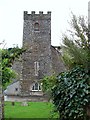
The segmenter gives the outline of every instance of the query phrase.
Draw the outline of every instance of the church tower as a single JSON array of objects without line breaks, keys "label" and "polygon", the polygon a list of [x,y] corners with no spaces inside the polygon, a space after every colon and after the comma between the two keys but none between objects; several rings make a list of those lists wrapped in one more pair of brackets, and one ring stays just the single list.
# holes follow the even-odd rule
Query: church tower
[{"label": "church tower", "polygon": [[23,54],[22,57],[22,79],[20,81],[21,92],[21,96],[39,95],[43,95],[42,90],[41,84],[40,81],[44,76],[50,76],[52,73],[52,65],[51,48],[51,12],[47,12],[47,14],[43,14],[43,13],[41,10],[38,15],[37,13],[36,15],[35,11],[32,11],[29,15],[27,11],[24,11],[24,20],[23,37],[23,47],[27,49],[26,50]]}]

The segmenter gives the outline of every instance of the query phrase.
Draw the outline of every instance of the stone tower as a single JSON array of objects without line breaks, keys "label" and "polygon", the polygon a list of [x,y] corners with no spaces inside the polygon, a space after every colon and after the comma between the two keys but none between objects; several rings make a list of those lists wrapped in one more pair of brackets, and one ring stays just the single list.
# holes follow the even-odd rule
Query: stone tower
[{"label": "stone tower", "polygon": [[23,36],[23,46],[26,50],[20,57],[20,59],[16,60],[14,63],[12,68],[16,71],[18,75],[17,78],[13,84],[8,87],[6,95],[17,95],[25,97],[23,96],[28,96],[33,100],[42,101],[46,99],[47,101],[47,97],[43,94],[42,89],[42,83],[41,81],[44,76],[51,76],[52,74],[57,75],[65,70],[65,66],[64,65],[61,57],[60,46],[52,46],[51,43],[51,12],[47,12],[47,14],[43,14],[43,13],[41,10],[37,15],[33,10],[29,15],[27,11],[25,11],[24,13],[24,17]]},{"label": "stone tower", "polygon": [[24,21],[23,38],[23,47],[26,48],[26,52],[22,54],[22,79],[20,81],[21,92],[21,96],[39,95],[43,95],[40,81],[44,76],[49,76],[51,75],[53,71],[52,70],[52,65],[51,48],[51,12],[47,12],[47,14],[43,14],[42,10],[41,12],[40,10],[39,14],[35,14],[35,11],[32,11],[31,14],[27,14],[29,13],[26,11],[24,13]]}]

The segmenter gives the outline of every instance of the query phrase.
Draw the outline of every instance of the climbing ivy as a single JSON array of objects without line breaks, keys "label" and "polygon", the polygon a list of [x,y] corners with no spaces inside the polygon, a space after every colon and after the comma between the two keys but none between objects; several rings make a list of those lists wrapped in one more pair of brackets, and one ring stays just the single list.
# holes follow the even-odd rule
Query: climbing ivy
[{"label": "climbing ivy", "polygon": [[54,88],[52,88],[52,96],[53,102],[56,107],[57,111],[59,111],[60,116],[60,120],[89,120],[89,118],[87,118],[87,111],[88,113],[87,109],[89,105],[90,101],[90,75],[88,71],[88,70],[85,69],[81,67],[76,67],[71,70],[66,72],[61,73],[57,78],[58,80],[58,84],[54,85]]}]

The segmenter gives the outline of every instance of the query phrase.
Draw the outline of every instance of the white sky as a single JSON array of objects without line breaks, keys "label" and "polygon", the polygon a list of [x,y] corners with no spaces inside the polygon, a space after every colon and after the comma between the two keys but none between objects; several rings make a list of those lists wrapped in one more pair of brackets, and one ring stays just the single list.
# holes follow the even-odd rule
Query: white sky
[{"label": "white sky", "polygon": [[23,30],[23,11],[28,11],[29,14],[32,11],[36,11],[37,14],[39,11],[43,11],[45,14],[47,11],[51,11],[52,12],[51,19],[52,19],[51,24],[51,35],[52,45],[59,45],[60,43],[62,33],[63,33],[67,30],[65,29],[69,29],[68,21],[70,20],[71,11],[76,15],[82,15],[87,16],[88,14],[88,1],[90,0],[0,0],[0,41],[1,43],[4,39],[7,44],[6,43],[6,47],[13,47],[13,44],[19,44],[17,45],[22,46]]}]

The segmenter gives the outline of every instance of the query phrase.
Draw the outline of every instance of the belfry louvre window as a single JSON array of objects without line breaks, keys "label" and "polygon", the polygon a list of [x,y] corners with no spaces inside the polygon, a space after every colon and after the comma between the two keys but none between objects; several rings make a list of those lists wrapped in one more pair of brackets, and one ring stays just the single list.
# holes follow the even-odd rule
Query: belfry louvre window
[{"label": "belfry louvre window", "polygon": [[40,75],[39,74],[39,62],[34,62],[35,75],[36,76]]},{"label": "belfry louvre window", "polygon": [[37,21],[34,25],[34,31],[39,31],[39,23]]}]

